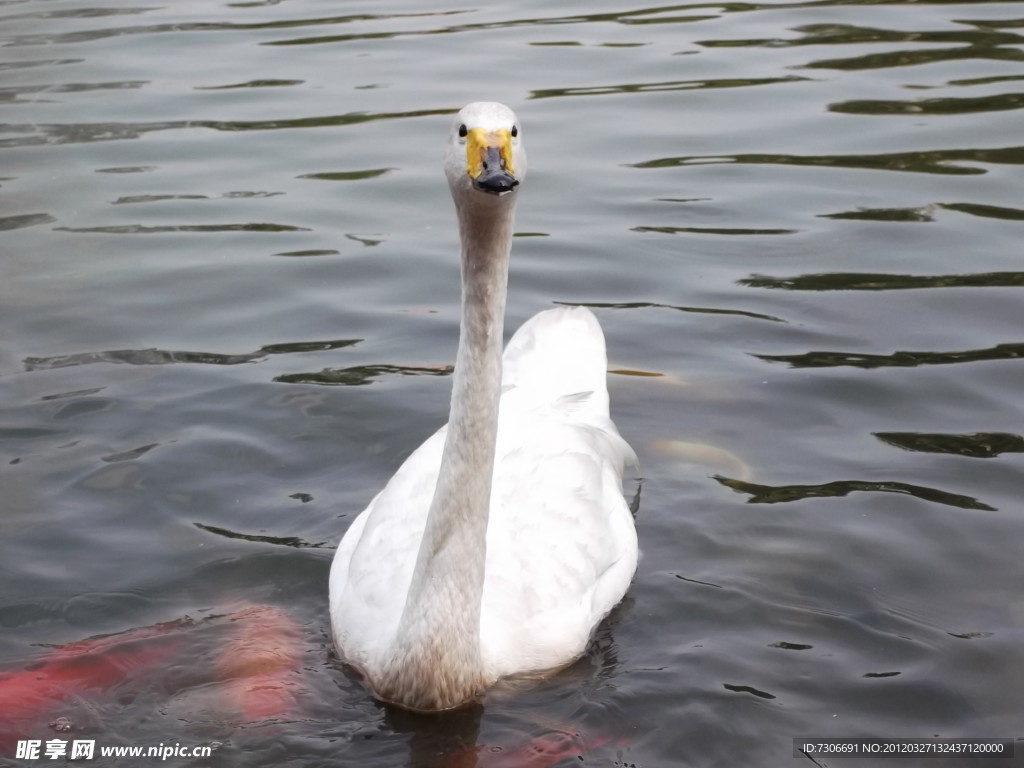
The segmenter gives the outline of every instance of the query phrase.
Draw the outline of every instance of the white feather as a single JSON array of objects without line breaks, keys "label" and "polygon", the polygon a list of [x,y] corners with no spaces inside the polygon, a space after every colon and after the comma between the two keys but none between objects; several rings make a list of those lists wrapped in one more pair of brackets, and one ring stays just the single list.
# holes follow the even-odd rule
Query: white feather
[{"label": "white feather", "polygon": [[[592,312],[578,307],[547,310],[528,320],[509,341],[504,352],[488,509],[481,510],[486,523],[485,544],[467,545],[443,568],[418,571],[430,584],[414,583],[422,546],[440,475],[450,471],[445,457],[448,424],[414,451],[363,513],[355,519],[337,549],[330,576],[331,616],[336,642],[343,657],[362,671],[378,695],[414,709],[437,709],[458,705],[502,677],[559,668],[582,654],[595,626],[622,599],[637,565],[638,549],[633,519],[620,489],[623,466],[636,458],[609,418],[604,336]],[[468,642],[466,649],[440,663],[467,669],[427,670],[427,681],[405,681],[403,665],[415,666],[416,644],[453,646]],[[467,599],[479,601],[479,617],[451,594],[462,594],[460,580],[473,580],[459,566],[465,560],[468,574],[479,557],[483,585],[466,585]],[[446,698],[419,689],[446,685],[461,674],[469,687]],[[454,383],[452,423],[474,391]],[[473,104],[460,113],[460,120],[486,123],[494,105],[485,105],[483,119]],[[409,618],[411,600],[426,604],[427,620]],[[465,215],[458,179],[448,169],[457,208]],[[472,637],[446,637],[456,625]],[[499,119],[508,125],[511,112],[501,107]]]}]

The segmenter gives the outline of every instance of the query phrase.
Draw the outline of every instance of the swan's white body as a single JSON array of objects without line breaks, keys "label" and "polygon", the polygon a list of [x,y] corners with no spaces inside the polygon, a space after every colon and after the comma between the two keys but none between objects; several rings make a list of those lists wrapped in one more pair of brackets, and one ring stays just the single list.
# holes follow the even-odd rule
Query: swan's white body
[{"label": "swan's white body", "polygon": [[[583,307],[547,310],[526,321],[501,353],[502,322],[516,184],[526,168],[514,115],[503,105],[476,102],[463,109],[456,121],[445,165],[459,217],[463,249],[463,320],[455,371],[450,421],[414,452],[347,531],[336,552],[330,575],[330,608],[335,641],[344,659],[361,670],[378,697],[415,710],[443,710],[466,703],[502,677],[556,669],[581,656],[595,626],[622,598],[636,568],[638,553],[635,526],[621,490],[622,469],[636,458],[609,418],[604,337],[594,315]],[[500,156],[500,178],[488,190],[477,187],[484,175],[493,174]]]}]

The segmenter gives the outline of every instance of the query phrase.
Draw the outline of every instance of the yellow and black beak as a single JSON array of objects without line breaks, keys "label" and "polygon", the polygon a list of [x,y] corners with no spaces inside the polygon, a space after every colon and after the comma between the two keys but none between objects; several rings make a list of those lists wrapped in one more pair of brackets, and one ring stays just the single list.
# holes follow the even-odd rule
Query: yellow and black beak
[{"label": "yellow and black beak", "polygon": [[502,129],[487,131],[482,128],[474,128],[468,131],[466,142],[467,164],[467,173],[476,189],[493,194],[501,195],[512,191],[519,183],[512,160],[511,136],[508,130]]}]

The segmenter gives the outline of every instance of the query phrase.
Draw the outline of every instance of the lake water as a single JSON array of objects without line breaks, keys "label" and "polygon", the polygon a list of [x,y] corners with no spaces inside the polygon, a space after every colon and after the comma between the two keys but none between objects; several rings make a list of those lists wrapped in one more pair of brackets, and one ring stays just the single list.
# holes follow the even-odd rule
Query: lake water
[{"label": "lake water", "polygon": [[[840,1],[627,5],[620,2],[443,4],[309,0],[92,4],[84,0],[2,0],[0,25],[0,666],[20,669],[53,646],[189,617],[191,652],[54,707],[78,735],[104,745],[221,744],[210,759],[171,758],[166,765],[550,765],[558,759],[521,751],[547,734],[581,732],[588,739],[559,765],[639,766],[836,765],[836,759],[793,757],[793,737],[1024,737],[1024,407],[1024,46],[1024,2]],[[583,661],[536,688],[455,717],[410,719],[382,709],[331,654],[325,586],[334,544],[413,447],[445,421],[458,328],[457,236],[439,159],[452,113],[472,99],[504,100],[520,113],[531,169],[521,192],[511,270],[508,333],[536,311],[561,303],[592,305],[608,336],[613,417],[642,460],[625,489],[640,496],[637,524],[643,557],[632,588]],[[287,716],[237,727],[221,709],[210,664],[224,638],[202,622],[239,603],[281,607],[301,627],[298,707]],[[47,715],[27,737],[53,739]],[[899,765],[948,764],[906,757]]]}]

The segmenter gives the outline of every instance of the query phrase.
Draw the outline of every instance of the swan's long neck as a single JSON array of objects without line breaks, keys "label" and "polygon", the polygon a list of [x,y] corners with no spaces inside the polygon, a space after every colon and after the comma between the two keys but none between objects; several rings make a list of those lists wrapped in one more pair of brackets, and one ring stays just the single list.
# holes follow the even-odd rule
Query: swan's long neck
[{"label": "swan's long neck", "polygon": [[462,312],[460,337],[454,372],[450,417],[439,474],[404,611],[399,625],[396,675],[401,677],[402,702],[417,709],[445,709],[465,702],[490,681],[484,679],[480,654],[480,614],[486,559],[486,539],[501,389],[503,324],[514,209],[513,199],[470,192],[469,199],[457,200],[462,248]]}]

